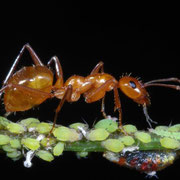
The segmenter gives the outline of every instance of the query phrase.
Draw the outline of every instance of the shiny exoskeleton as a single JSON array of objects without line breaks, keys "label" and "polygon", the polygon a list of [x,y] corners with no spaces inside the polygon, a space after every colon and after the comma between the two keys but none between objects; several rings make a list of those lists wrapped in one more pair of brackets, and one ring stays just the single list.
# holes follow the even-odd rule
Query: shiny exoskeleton
[{"label": "shiny exoskeleton", "polygon": [[[151,126],[150,122],[154,122],[150,118],[147,112],[147,107],[150,103],[149,95],[145,88],[149,86],[160,86],[173,88],[179,90],[180,87],[176,85],[164,84],[160,83],[169,81],[180,82],[180,80],[176,78],[171,78],[154,80],[143,84],[136,78],[129,76],[122,76],[118,82],[111,74],[104,73],[103,62],[99,62],[94,68],[88,76],[84,77],[76,75],[71,76],[65,83],[63,77],[63,73],[61,65],[59,59],[54,55],[48,62],[47,67],[43,64],[35,52],[29,44],[25,44],[18,55],[13,64],[3,83],[3,85],[0,91],[0,96],[4,91],[4,101],[6,112],[24,111],[43,103],[46,99],[55,97],[61,100],[55,112],[54,123],[53,128],[56,122],[58,113],[61,109],[65,101],[70,102],[74,102],[78,100],[82,94],[88,104],[102,99],[101,111],[106,118],[106,114],[104,108],[104,100],[106,92],[113,90],[114,92],[114,96],[115,110],[119,110],[119,127],[122,128],[122,118],[121,105],[118,93],[118,88],[126,95],[137,103],[143,106],[144,113],[149,124]],[[28,66],[23,68],[16,72],[14,72],[23,54],[25,49],[29,52],[34,63],[34,66]],[[53,85],[54,79],[53,73],[50,67],[53,62],[55,65],[55,69],[56,81]]]}]

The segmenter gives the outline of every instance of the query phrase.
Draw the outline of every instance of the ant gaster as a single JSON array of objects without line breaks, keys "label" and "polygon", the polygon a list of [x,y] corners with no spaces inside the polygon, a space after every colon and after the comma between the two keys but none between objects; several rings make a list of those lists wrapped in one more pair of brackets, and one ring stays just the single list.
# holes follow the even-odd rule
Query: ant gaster
[{"label": "ant gaster", "polygon": [[[150,105],[150,101],[148,92],[146,91],[146,87],[153,86],[159,86],[172,88],[180,91],[180,86],[176,85],[166,84],[161,83],[164,82],[176,82],[180,83],[180,80],[177,78],[173,78],[159,79],[143,83],[136,78],[129,76],[122,76],[118,82],[111,74],[104,73],[103,66],[103,62],[99,62],[94,68],[88,76],[84,77],[76,75],[71,76],[65,83],[63,77],[63,73],[61,65],[59,60],[55,55],[48,61],[47,66],[43,64],[35,52],[29,44],[25,44],[22,48],[19,54],[15,60],[3,83],[2,89],[1,87],[0,92],[0,96],[4,91],[4,99],[5,109],[7,113],[19,111],[23,111],[28,110],[42,103],[49,98],[55,97],[61,100],[58,106],[55,111],[54,122],[51,131],[52,132],[56,122],[58,114],[62,107],[65,101],[70,102],[74,102],[78,100],[83,93],[86,102],[91,103],[102,99],[101,111],[104,117],[106,116],[104,105],[104,100],[106,92],[113,90],[114,94],[114,102],[115,106],[114,110],[119,110],[119,128],[122,129],[122,115],[120,99],[118,93],[118,88],[127,96],[137,103],[143,106],[143,110],[147,121],[151,127],[151,122],[153,122],[149,116],[147,112],[147,106]],[[25,49],[29,52],[32,59],[34,63],[34,66],[28,66],[23,68],[16,72],[15,71],[18,64],[23,54]],[[55,69],[56,81],[53,85],[53,73],[50,69],[50,64],[51,66],[53,62],[55,65]]]}]

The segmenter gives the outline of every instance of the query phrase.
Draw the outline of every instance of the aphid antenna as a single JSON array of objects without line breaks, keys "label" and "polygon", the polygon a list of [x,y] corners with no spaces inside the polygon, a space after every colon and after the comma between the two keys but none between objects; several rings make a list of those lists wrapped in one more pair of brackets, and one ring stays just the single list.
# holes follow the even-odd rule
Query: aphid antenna
[{"label": "aphid antenna", "polygon": [[169,127],[173,125],[172,124],[173,120],[171,120],[169,124]]},{"label": "aphid antenna", "polygon": [[87,121],[82,117],[81,118],[86,125],[88,125]]},{"label": "aphid antenna", "polygon": [[95,125],[97,121],[97,117],[96,117],[93,122],[92,127],[94,127],[94,125]]}]

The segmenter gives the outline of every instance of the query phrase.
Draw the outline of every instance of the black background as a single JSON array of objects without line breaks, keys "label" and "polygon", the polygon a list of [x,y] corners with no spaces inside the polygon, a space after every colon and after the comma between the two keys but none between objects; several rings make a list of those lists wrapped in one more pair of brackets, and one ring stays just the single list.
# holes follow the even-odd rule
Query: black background
[{"label": "black background", "polygon": [[[124,73],[132,73],[132,76],[139,77],[145,82],[154,79],[170,77],[180,77],[179,64],[179,58],[180,54],[179,47],[179,14],[175,4],[171,5],[144,4],[128,5],[112,3],[77,3],[73,4],[68,1],[67,3],[44,3],[39,6],[31,2],[27,2],[23,4],[16,4],[2,5],[1,18],[0,16],[1,25],[0,42],[1,46],[0,55],[0,81],[3,81],[16,56],[24,44],[29,42],[45,64],[54,55],[58,56],[62,65],[65,80],[72,75],[76,74],[86,76],[100,60],[104,62],[104,66],[105,72],[109,73],[117,79]],[[36,177],[40,174],[42,179],[48,176],[53,177],[62,178],[65,174],[69,180],[71,174],[76,178],[82,179],[87,178],[96,178],[115,179],[124,177],[129,178],[144,178],[145,175],[131,170],[120,167],[109,162],[102,158],[100,154],[91,154],[88,159],[77,160],[76,155],[65,151],[64,156],[57,158],[51,163],[47,163],[35,158],[33,160],[33,167],[29,169],[24,168],[22,161],[13,162],[1,154],[1,172],[5,172],[10,167],[13,173],[6,176],[11,176]],[[179,104],[180,96],[179,92],[171,89],[153,87],[148,89],[152,102],[149,113],[153,120],[157,121],[163,125],[175,124],[179,122]],[[85,104],[83,97],[79,101],[71,104],[66,103],[59,115],[58,123],[65,125],[78,121],[82,122],[85,120],[91,127],[94,122],[102,117],[100,111],[100,102],[89,104]],[[148,127],[143,114],[142,109],[126,97],[119,90],[122,106],[124,124],[130,123],[134,124],[140,129],[145,129]],[[54,111],[59,101],[55,99],[51,99],[46,102],[35,109],[19,113],[15,116],[10,116],[14,121],[31,116],[36,117],[44,121],[50,121],[53,119]],[[157,174],[161,178],[175,175],[178,178],[177,170],[179,165],[177,161],[174,165],[163,171]],[[113,95],[110,91],[106,97],[106,113],[117,116],[113,111]],[[27,52],[26,51],[18,68],[33,64]],[[1,109],[1,115],[5,112],[3,105]]]}]

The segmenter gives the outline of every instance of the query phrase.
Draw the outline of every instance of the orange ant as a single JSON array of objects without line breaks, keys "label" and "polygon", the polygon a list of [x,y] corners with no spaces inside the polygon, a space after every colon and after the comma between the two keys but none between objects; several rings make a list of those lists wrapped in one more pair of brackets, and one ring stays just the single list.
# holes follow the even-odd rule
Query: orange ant
[{"label": "orange ant", "polygon": [[[83,93],[86,102],[91,103],[102,99],[101,111],[104,117],[106,116],[104,105],[104,101],[106,92],[113,90],[114,92],[114,102],[115,106],[114,110],[119,110],[119,128],[122,129],[122,116],[121,105],[118,92],[118,88],[127,96],[133,100],[137,103],[143,106],[144,113],[147,121],[151,127],[151,122],[153,122],[149,116],[147,110],[147,105],[150,105],[150,101],[148,92],[146,91],[146,87],[153,86],[159,86],[172,88],[180,91],[180,86],[167,84],[162,84],[162,82],[176,82],[180,83],[180,80],[177,78],[173,78],[159,79],[143,83],[136,78],[129,76],[122,76],[118,82],[111,74],[104,73],[103,62],[99,62],[94,68],[88,76],[84,77],[76,75],[71,76],[64,84],[63,78],[63,74],[61,65],[59,60],[55,55],[48,61],[47,66],[43,64],[35,52],[29,44],[25,44],[22,48],[19,54],[15,60],[9,72],[6,77],[0,90],[0,96],[4,91],[4,99],[5,109],[7,113],[19,111],[23,111],[31,109],[33,107],[43,103],[46,99],[55,97],[61,100],[55,111],[54,121],[53,126],[50,133],[52,133],[54,127],[57,119],[58,114],[62,107],[65,101],[70,102],[74,102],[78,100]],[[24,67],[18,71],[14,73],[15,70],[23,54],[25,49],[29,52],[35,66],[30,66]],[[50,69],[50,66],[53,62],[55,65],[55,69],[56,81],[53,86],[53,73]]]}]

